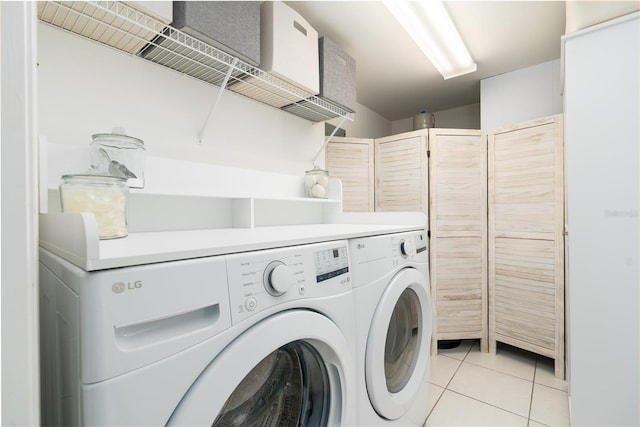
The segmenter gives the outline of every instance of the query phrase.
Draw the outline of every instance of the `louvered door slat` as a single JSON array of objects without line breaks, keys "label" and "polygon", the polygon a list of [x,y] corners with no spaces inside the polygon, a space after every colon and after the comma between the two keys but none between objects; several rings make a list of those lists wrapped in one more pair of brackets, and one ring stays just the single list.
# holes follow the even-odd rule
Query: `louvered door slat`
[{"label": "louvered door slat", "polygon": [[325,153],[326,167],[331,176],[341,179],[343,190],[343,212],[363,212],[374,211],[374,180],[373,139],[335,137],[327,145]]},{"label": "louvered door slat", "polygon": [[375,211],[418,211],[427,214],[428,203],[427,172],[427,131],[416,131],[375,140],[375,167],[376,173],[375,196]]},{"label": "louvered door slat", "polygon": [[489,306],[490,351],[495,352],[497,340],[555,359],[555,376],[564,379],[564,276],[563,209],[564,205],[562,116],[553,116],[489,132]]},{"label": "louvered door slat", "polygon": [[481,131],[469,130],[433,129],[429,132],[430,166],[430,224],[431,236],[430,247],[431,289],[435,310],[432,352],[437,353],[437,340],[453,339],[480,338],[482,351],[488,351],[487,298],[487,246],[486,139]]}]

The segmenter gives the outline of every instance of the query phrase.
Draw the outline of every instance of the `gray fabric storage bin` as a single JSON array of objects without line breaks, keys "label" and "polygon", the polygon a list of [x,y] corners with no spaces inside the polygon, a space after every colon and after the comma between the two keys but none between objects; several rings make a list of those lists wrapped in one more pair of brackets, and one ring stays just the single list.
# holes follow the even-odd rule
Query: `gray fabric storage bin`
[{"label": "gray fabric storage bin", "polygon": [[319,37],[319,44],[320,92],[319,96],[354,111],[356,107],[356,61],[351,57],[335,43],[326,37]]},{"label": "gray fabric storage bin", "polygon": [[258,66],[260,62],[260,2],[256,1],[173,1],[173,27],[216,47],[254,66]]}]

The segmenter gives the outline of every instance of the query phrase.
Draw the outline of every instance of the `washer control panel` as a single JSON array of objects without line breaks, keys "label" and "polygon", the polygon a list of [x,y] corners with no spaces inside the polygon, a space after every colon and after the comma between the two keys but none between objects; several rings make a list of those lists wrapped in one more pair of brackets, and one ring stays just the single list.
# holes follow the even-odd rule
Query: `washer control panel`
[{"label": "washer control panel", "polygon": [[376,280],[391,271],[410,263],[419,264],[428,267],[428,239],[424,231],[411,231],[402,233],[373,236],[353,239],[349,241],[349,247],[351,259],[353,287],[363,286]]},{"label": "washer control panel", "polygon": [[320,250],[314,252],[316,272],[316,279],[318,283],[322,282],[341,275],[347,273],[349,269],[347,250],[347,245],[328,249]]},{"label": "washer control panel", "polygon": [[418,232],[404,234],[392,235],[391,234],[389,242],[391,247],[388,247],[389,253],[393,266],[399,266],[407,262],[427,262],[428,258],[428,252],[427,247],[428,241],[424,233]]},{"label": "washer control panel", "polygon": [[263,283],[267,292],[274,296],[281,296],[291,288],[296,283],[296,279],[293,268],[278,260],[279,261],[273,261],[266,266],[263,275]]},{"label": "washer control panel", "polygon": [[392,239],[392,242],[398,245],[399,254],[402,258],[406,258],[410,259],[414,257],[423,252],[427,252],[427,240],[423,233],[416,233],[403,236],[396,239]]},{"label": "washer control panel", "polygon": [[230,255],[226,255],[228,282],[231,307],[232,323],[237,323],[259,312],[274,306],[305,298],[319,298],[351,291],[351,276],[348,253],[348,245],[346,241],[335,241]]}]

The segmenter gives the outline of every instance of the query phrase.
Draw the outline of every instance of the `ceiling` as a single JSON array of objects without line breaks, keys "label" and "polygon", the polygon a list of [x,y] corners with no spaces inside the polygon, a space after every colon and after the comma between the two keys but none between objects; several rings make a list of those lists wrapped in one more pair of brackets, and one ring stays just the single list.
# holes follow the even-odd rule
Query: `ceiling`
[{"label": "ceiling", "polygon": [[480,80],[533,65],[559,58],[561,47],[560,39],[565,29],[565,1],[444,1],[445,6],[477,65],[477,72],[446,80],[438,72],[387,10],[382,1],[292,1],[287,3],[308,21],[319,33],[335,42],[356,60],[356,82],[358,103],[393,121],[411,117],[423,110],[436,112],[480,102]]}]

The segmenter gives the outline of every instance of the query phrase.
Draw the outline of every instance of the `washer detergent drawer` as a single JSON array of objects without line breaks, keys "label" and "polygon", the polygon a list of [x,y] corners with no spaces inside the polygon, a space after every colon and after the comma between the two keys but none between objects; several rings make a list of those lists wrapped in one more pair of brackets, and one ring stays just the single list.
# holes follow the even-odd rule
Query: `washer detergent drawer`
[{"label": "washer detergent drawer", "polygon": [[81,288],[81,338],[82,382],[86,384],[104,380],[159,360],[212,337],[231,326],[226,268],[223,256],[208,258],[148,265],[89,273],[86,285]]}]

